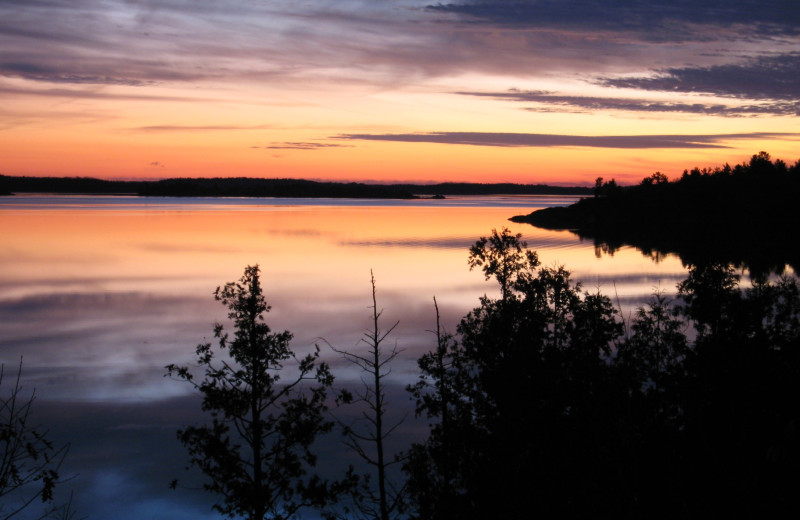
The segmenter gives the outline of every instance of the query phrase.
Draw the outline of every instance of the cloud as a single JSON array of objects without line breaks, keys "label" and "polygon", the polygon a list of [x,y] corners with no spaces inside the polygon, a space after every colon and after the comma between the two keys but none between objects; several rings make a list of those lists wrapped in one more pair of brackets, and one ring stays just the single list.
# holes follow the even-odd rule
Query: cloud
[{"label": "cloud", "polygon": [[274,128],[270,125],[247,125],[243,126],[237,125],[153,125],[133,128],[132,130],[150,132],[179,132],[196,131],[200,132],[207,131],[256,130],[269,129]]},{"label": "cloud", "polygon": [[332,4],[328,0],[224,3],[208,0],[171,0],[110,3],[102,0],[83,0],[72,2],[6,2],[0,24],[0,47],[3,51],[0,75],[56,84],[123,86],[144,89],[164,83],[224,83],[242,80],[271,85],[313,81],[394,86],[419,82],[427,78],[476,73],[500,73],[532,78],[556,74],[560,77],[576,74],[641,73],[651,67],[655,50],[664,66],[723,64],[749,48],[800,34],[800,13],[793,0],[724,2],[717,0],[674,0],[668,3],[642,0],[621,0],[612,4],[599,0],[506,0],[449,2],[433,5],[423,0],[396,0],[381,2],[354,0]]},{"label": "cloud", "polygon": [[774,102],[733,106],[724,104],[669,102],[630,98],[565,95],[549,91],[527,91],[516,89],[511,89],[504,92],[456,92],[460,95],[491,98],[519,102],[534,103],[539,106],[525,108],[526,111],[545,112],[556,111],[553,107],[573,109],[579,111],[611,110],[637,112],[683,113],[711,115],[725,117],[737,117],[759,115],[787,115],[792,116],[800,114],[800,101],[790,102]]},{"label": "cloud", "polygon": [[451,144],[477,146],[506,147],[574,147],[640,149],[666,148],[670,149],[729,148],[723,142],[731,140],[783,138],[800,138],[800,133],[773,133],[761,132],[734,134],[690,135],[639,135],[617,136],[591,136],[523,133],[446,132],[430,132],[407,134],[340,134],[334,139],[420,143]]},{"label": "cloud", "polygon": [[159,168],[163,168],[166,166],[158,161],[152,161],[154,162],[150,162],[149,165],[151,167]]},{"label": "cloud", "polygon": [[427,6],[429,11],[459,15],[472,23],[519,28],[551,28],[603,32],[633,32],[647,40],[676,41],[709,40],[721,37],[720,33],[695,26],[710,26],[733,29],[740,32],[757,34],[769,29],[772,34],[800,34],[800,14],[794,0],[738,0],[735,5],[723,0],[672,0],[668,2],[657,0],[617,0],[612,3],[602,0],[575,0],[567,2],[558,0],[468,0]]},{"label": "cloud", "polygon": [[[524,110],[543,112],[624,111],[634,113],[693,114],[733,117],[768,115],[796,116],[798,109],[800,11],[793,0],[727,2],[720,0],[622,0],[612,3],[599,0],[444,0],[330,1],[220,2],[212,0],[143,0],[137,1],[77,0],[73,2],[2,2],[4,16],[0,17],[0,94],[71,99],[230,103],[262,107],[265,103],[324,105],[330,92],[347,96],[385,88],[401,94],[406,85],[423,92],[461,91],[460,95],[485,96],[532,104]],[[518,78],[518,84],[534,90],[542,78],[551,89],[554,82],[589,81],[594,92],[581,96],[531,90],[528,96],[475,92],[487,74]],[[701,92],[744,101],[677,99],[626,99],[629,95],[606,91],[617,86],[644,91]],[[132,130],[148,132],[203,132],[265,129],[269,126],[185,125],[175,124],[141,126]],[[299,142],[275,142],[259,147],[274,150],[315,150],[333,146]],[[745,59],[766,52],[783,52],[781,56]]]},{"label": "cloud", "polygon": [[619,78],[604,78],[599,82],[605,86],[656,91],[689,92],[703,92],[727,97],[766,100],[780,100],[800,103],[800,52],[752,58],[742,63],[697,67],[669,68],[656,71],[656,75],[649,77]]},{"label": "cloud", "polygon": [[301,142],[286,142],[282,143],[275,143],[262,147],[256,146],[250,147],[256,149],[272,149],[307,150],[316,150],[328,148],[343,148],[352,147],[352,145],[337,144],[331,143]]},{"label": "cloud", "polygon": [[149,101],[188,102],[211,102],[220,100],[209,98],[196,98],[184,96],[170,96],[158,94],[149,94],[144,91],[135,91],[138,93],[124,92],[108,92],[92,88],[27,88],[17,87],[6,84],[0,84],[0,93],[17,95],[61,98],[78,99],[116,100]]},{"label": "cloud", "polygon": [[0,75],[11,77],[18,77],[30,80],[58,83],[91,84],[121,85],[132,86],[141,86],[151,83],[137,79],[119,78],[103,75],[84,75],[66,72],[42,65],[42,64],[30,62],[0,62]]}]

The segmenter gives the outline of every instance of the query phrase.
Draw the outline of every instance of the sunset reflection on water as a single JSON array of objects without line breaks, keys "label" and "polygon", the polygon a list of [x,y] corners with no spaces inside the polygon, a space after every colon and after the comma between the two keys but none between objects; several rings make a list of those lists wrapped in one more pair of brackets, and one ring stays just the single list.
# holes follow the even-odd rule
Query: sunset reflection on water
[{"label": "sunset reflection on water", "polygon": [[[14,367],[23,355],[26,387],[36,387],[41,420],[51,426],[55,437],[73,445],[65,470],[81,476],[73,483],[80,512],[97,512],[97,504],[114,505],[113,518],[203,518],[209,508],[207,495],[169,494],[165,472],[173,479],[186,460],[174,436],[178,427],[199,420],[199,408],[189,387],[163,377],[166,363],[191,363],[196,344],[212,339],[213,323],[224,320],[225,310],[212,298],[215,287],[240,277],[246,265],[260,264],[265,295],[273,310],[266,317],[273,330],[290,330],[295,336],[291,346],[301,354],[319,343],[340,384],[356,381],[360,375],[325,347],[325,341],[345,350],[357,348],[370,317],[370,269],[374,272],[385,327],[400,321],[391,338],[401,350],[388,384],[393,402],[412,407],[403,387],[417,378],[416,359],[433,346],[434,311],[432,297],[437,297],[445,328],[453,333],[460,317],[477,305],[480,295],[497,296],[497,287],[467,267],[468,247],[480,237],[504,226],[522,235],[544,265],[565,264],[588,291],[600,290],[622,305],[624,314],[658,288],[671,291],[686,272],[676,257],[656,264],[632,248],[597,257],[592,242],[581,242],[569,232],[546,231],[506,220],[544,205],[570,202],[570,198],[524,197],[452,200],[402,204],[359,201],[355,203],[259,204],[236,201],[143,201],[135,198],[53,198],[45,200],[21,197],[12,202],[0,201],[4,247],[0,252],[0,361]],[[407,442],[418,426],[411,420],[400,437]]]},{"label": "sunset reflection on water", "polygon": [[[24,354],[28,371],[36,370],[42,398],[121,399],[152,399],[182,391],[161,378],[161,367],[168,362],[188,359],[196,342],[209,335],[214,321],[222,318],[222,310],[210,297],[216,286],[239,278],[245,265],[260,264],[266,295],[273,308],[267,320],[276,328],[292,330],[297,347],[311,346],[319,336],[338,345],[355,345],[366,323],[371,269],[376,275],[380,305],[385,309],[387,319],[401,321],[396,336],[413,360],[429,347],[433,296],[437,296],[447,327],[453,331],[460,316],[476,305],[478,296],[495,292],[495,286],[467,268],[467,248],[479,237],[504,226],[523,235],[530,248],[537,251],[543,265],[565,264],[589,291],[599,290],[627,302],[645,297],[658,287],[671,291],[684,272],[679,260],[671,257],[657,265],[631,248],[598,259],[592,243],[578,241],[572,233],[548,231],[507,221],[510,216],[531,211],[539,201],[535,198],[518,198],[528,204],[515,207],[418,205],[406,206],[230,205],[223,201],[194,208],[126,204],[124,200],[105,209],[70,206],[2,209],[5,247],[0,254],[0,310],[6,334],[1,342],[5,362]],[[78,387],[54,374],[101,366],[114,369],[85,373]]]}]

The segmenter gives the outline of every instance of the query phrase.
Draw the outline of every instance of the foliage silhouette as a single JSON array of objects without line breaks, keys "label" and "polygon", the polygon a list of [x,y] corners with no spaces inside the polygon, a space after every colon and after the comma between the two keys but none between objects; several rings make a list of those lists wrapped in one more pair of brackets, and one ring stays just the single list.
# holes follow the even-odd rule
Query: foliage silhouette
[{"label": "foliage silhouette", "polygon": [[[480,259],[500,286],[501,299],[481,298],[479,306],[463,318],[454,337],[437,329],[437,347],[419,359],[420,380],[408,388],[416,401],[416,414],[428,416],[431,426],[428,439],[413,446],[405,465],[415,518],[429,519],[515,517],[521,512],[562,517],[688,518],[726,515],[735,517],[800,513],[794,494],[800,482],[797,426],[800,422],[800,291],[796,277],[757,278],[744,289],[729,264],[711,264],[692,268],[687,279],[678,286],[678,301],[659,291],[632,316],[627,332],[607,296],[582,292],[563,267],[541,267],[527,256],[520,238],[504,231],[491,237],[507,237],[500,249],[488,238],[481,238],[470,250],[470,266]],[[489,264],[485,258],[500,258],[500,264]]]},{"label": "foliage silhouette", "polygon": [[[412,447],[406,469],[419,518],[476,518],[514,516],[519,511],[553,512],[570,505],[561,489],[551,484],[584,457],[592,457],[593,445],[606,435],[594,420],[600,396],[594,387],[603,385],[603,358],[609,351],[609,343],[623,332],[610,301],[601,295],[580,294],[580,286],[571,284],[569,272],[561,267],[539,268],[537,259],[517,237],[505,230],[478,241],[470,250],[470,265],[481,259],[485,271],[499,280],[501,299],[481,298],[481,305],[464,317],[458,327],[458,340],[440,332],[436,350],[420,359],[421,380],[410,388],[417,401],[417,411],[434,421],[428,441]],[[557,439],[571,438],[570,451],[553,450]],[[486,258],[498,259],[499,263],[486,262]],[[587,483],[596,479],[584,474]],[[531,488],[541,491],[532,495]]]},{"label": "foliage silhouette", "polygon": [[345,512],[361,518],[383,520],[397,517],[405,508],[405,486],[394,486],[387,473],[390,467],[403,461],[399,453],[390,458],[386,452],[385,442],[405,419],[390,424],[386,424],[387,402],[384,380],[391,372],[391,363],[400,352],[396,345],[387,349],[384,343],[397,326],[398,321],[386,330],[381,330],[379,322],[383,312],[378,311],[375,278],[371,271],[372,302],[371,329],[365,333],[361,341],[366,345],[366,352],[361,354],[330,347],[347,361],[364,372],[362,387],[353,393],[347,390],[341,390],[339,401],[346,404],[356,404],[364,407],[358,420],[348,423],[340,421],[347,445],[364,462],[373,468],[377,478],[377,492],[371,487],[369,474],[360,478],[360,482],[353,482],[351,473],[351,483],[357,484],[350,489],[355,509]]},{"label": "foliage silhouette", "polygon": [[[334,497],[338,488],[307,472],[317,462],[311,446],[318,434],[329,432],[334,424],[325,419],[327,391],[334,380],[326,364],[318,362],[319,350],[300,359],[289,349],[290,331],[274,333],[264,321],[264,313],[271,310],[262,293],[258,266],[248,266],[240,280],[217,288],[214,297],[228,309],[228,318],[233,321],[235,334],[231,339],[220,323],[215,326],[214,334],[218,341],[218,350],[209,343],[201,344],[196,348],[197,364],[204,369],[204,378],[198,382],[189,367],[172,364],[166,367],[168,375],[191,385],[202,394],[202,409],[210,413],[212,423],[202,426],[190,426],[178,431],[178,437],[189,452],[191,465],[198,467],[209,479],[203,488],[221,497],[213,508],[230,517],[244,517],[250,520],[282,520],[290,518],[303,507],[324,508]],[[278,384],[287,361],[295,361],[296,372],[287,383]]]},{"label": "foliage silhouette", "polygon": [[[687,470],[683,474],[688,487],[687,499],[697,513],[716,514],[720,509],[713,507],[714,502],[725,504],[731,514],[743,516],[795,516],[800,513],[800,507],[793,496],[800,482],[797,426],[800,422],[800,295],[797,279],[784,276],[773,282],[763,279],[755,279],[750,287],[740,288],[738,279],[726,264],[691,268],[688,278],[679,285],[679,294],[686,304],[682,310],[697,332],[693,356],[687,366],[689,377],[682,403],[685,415],[684,428],[680,431],[686,450]],[[716,482],[715,486],[700,492],[702,482]]]},{"label": "foliage silhouette", "polygon": [[[8,393],[0,398],[0,502],[0,519],[9,519],[20,514],[38,501],[45,504],[44,512],[38,518],[50,517],[70,508],[66,506],[53,507],[54,489],[59,482],[59,470],[69,448],[68,444],[57,448],[48,438],[48,432],[39,426],[31,424],[31,415],[36,396],[35,391],[28,397],[24,396],[21,382],[22,360],[20,361],[15,380]],[[0,365],[0,387],[4,378],[4,365]]]}]

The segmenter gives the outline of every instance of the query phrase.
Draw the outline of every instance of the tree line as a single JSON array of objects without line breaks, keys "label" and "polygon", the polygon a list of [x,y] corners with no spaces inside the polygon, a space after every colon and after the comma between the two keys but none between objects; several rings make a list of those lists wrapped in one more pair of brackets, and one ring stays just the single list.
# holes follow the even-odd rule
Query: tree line
[{"label": "tree line", "polygon": [[158,180],[123,181],[81,177],[37,177],[0,175],[0,195],[10,195],[17,192],[87,194],[106,195],[133,194],[141,196],[180,197],[270,197],[412,199],[422,195],[440,198],[446,195],[538,194],[589,195],[593,190],[588,187],[570,187],[529,184],[497,183],[493,184],[465,183],[413,184],[377,184],[346,182],[326,182],[287,178],[254,178],[236,177],[214,178],[170,178]]}]

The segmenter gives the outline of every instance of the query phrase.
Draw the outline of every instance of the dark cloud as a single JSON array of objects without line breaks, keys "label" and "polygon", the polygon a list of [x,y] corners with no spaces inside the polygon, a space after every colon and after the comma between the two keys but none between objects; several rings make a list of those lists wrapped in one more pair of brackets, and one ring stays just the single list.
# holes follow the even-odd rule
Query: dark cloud
[{"label": "dark cloud", "polygon": [[524,108],[525,110],[539,112],[555,111],[553,107],[558,107],[560,112],[565,108],[580,111],[615,110],[619,111],[642,112],[681,113],[712,115],[724,117],[737,117],[759,115],[800,115],[800,102],[773,102],[732,106],[723,104],[668,102],[629,98],[578,96],[564,95],[549,91],[526,91],[514,89],[503,92],[458,92],[456,94],[528,103],[535,103],[540,106]]},{"label": "dark cloud", "polygon": [[800,52],[780,55],[754,58],[739,64],[729,64],[700,67],[669,68],[656,71],[657,75],[650,77],[626,78],[605,78],[600,81],[603,86],[649,90],[681,92],[703,92],[721,96],[738,98],[792,101],[796,107],[800,99]]},{"label": "dark cloud", "polygon": [[728,0],[673,0],[666,2],[659,0],[617,0],[612,3],[605,0],[579,0],[573,1],[551,0],[473,0],[428,6],[428,10],[459,15],[474,23],[520,28],[551,28],[572,30],[606,32],[634,32],[646,40],[687,41],[716,39],[720,34],[693,26],[712,26],[735,29],[739,33],[762,33],[795,35],[800,33],[800,11],[795,0],[741,0],[733,3]]},{"label": "dark cloud", "polygon": [[728,148],[723,142],[728,140],[800,137],[800,133],[769,133],[761,132],[734,134],[694,135],[639,135],[617,136],[593,136],[517,133],[449,132],[431,132],[408,134],[343,134],[333,137],[338,139],[419,143],[454,144],[462,145],[504,147],[581,147],[635,149],[669,148],[682,149],[711,148]]}]

